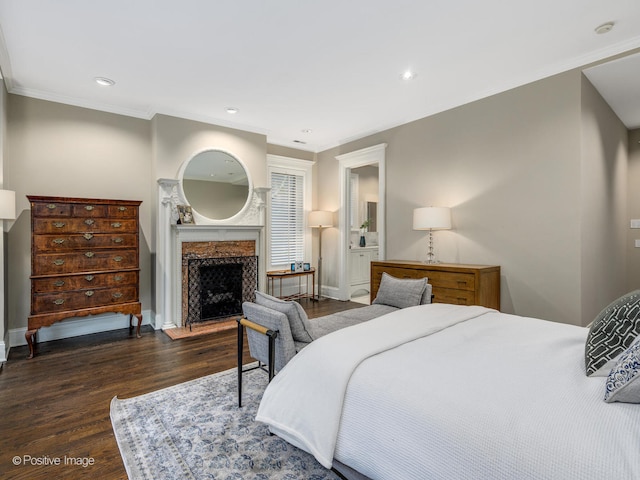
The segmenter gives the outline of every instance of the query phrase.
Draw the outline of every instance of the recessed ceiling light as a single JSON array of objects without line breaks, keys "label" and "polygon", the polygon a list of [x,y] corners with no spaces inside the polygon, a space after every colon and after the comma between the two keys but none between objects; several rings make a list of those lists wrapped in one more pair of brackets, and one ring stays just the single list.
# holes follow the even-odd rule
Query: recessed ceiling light
[{"label": "recessed ceiling light", "polygon": [[226,110],[227,113],[232,114],[238,113],[239,110],[237,108],[233,107],[227,107]]},{"label": "recessed ceiling light", "polygon": [[115,81],[105,77],[95,77],[95,82],[102,86],[111,86],[115,85]]},{"label": "recessed ceiling light", "polygon": [[400,75],[400,78],[404,80],[410,80],[414,79],[417,75],[416,73],[410,70],[407,70]]},{"label": "recessed ceiling light", "polygon": [[595,28],[595,32],[598,34],[603,34],[607,33],[612,30],[614,26],[614,22],[607,22]]},{"label": "recessed ceiling light", "polygon": [[312,129],[302,129],[301,132],[307,134],[308,134],[312,133]]}]

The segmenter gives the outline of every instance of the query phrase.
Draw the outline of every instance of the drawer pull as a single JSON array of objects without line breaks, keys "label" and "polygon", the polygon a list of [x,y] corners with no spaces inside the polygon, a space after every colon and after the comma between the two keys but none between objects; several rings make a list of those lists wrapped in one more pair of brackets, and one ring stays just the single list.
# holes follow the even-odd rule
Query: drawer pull
[{"label": "drawer pull", "polygon": [[123,239],[119,237],[117,237],[113,239],[113,242],[116,243],[122,243],[123,241]]},{"label": "drawer pull", "polygon": [[90,233],[86,233],[82,236],[87,240],[91,240],[92,239],[94,235]]},{"label": "drawer pull", "polygon": [[122,297],[123,295],[123,294],[119,292],[116,292],[112,294],[113,298],[118,299]]},{"label": "drawer pull", "polygon": [[123,206],[119,206],[118,209],[119,211],[123,212],[127,210],[127,207]]},{"label": "drawer pull", "polygon": [[115,281],[119,282],[123,280],[123,276],[121,275],[116,275],[114,278]]},{"label": "drawer pull", "polygon": [[91,205],[86,205],[85,208],[87,211],[91,211],[94,210],[95,207]]},{"label": "drawer pull", "polygon": [[87,258],[91,258],[95,255],[94,252],[88,251],[90,252],[86,252],[85,255]]},{"label": "drawer pull", "polygon": [[64,260],[60,259],[57,259],[53,261],[53,264],[57,266],[61,266],[65,263]]},{"label": "drawer pull", "polygon": [[52,210],[56,208],[56,205],[54,204],[48,204],[47,207],[48,209]]},{"label": "drawer pull", "polygon": [[89,297],[93,296],[94,292],[95,291],[89,290],[85,292],[85,294],[88,298]]},{"label": "drawer pull", "polygon": [[119,228],[123,225],[119,222],[115,222],[110,225],[114,228]]},{"label": "drawer pull", "polygon": [[87,219],[83,222],[87,225],[90,226],[94,224],[96,222],[92,219]]},{"label": "drawer pull", "polygon": [[57,228],[62,228],[66,225],[65,222],[53,222],[53,226]]},{"label": "drawer pull", "polygon": [[121,262],[123,259],[124,258],[120,256],[116,256],[115,258],[114,256],[114,261],[117,262]]},{"label": "drawer pull", "polygon": [[87,275],[83,278],[85,278],[85,280],[90,282],[91,281],[95,279],[94,275]]},{"label": "drawer pull", "polygon": [[52,302],[56,305],[61,305],[63,304],[65,300],[63,299],[57,299]]},{"label": "drawer pull", "polygon": [[60,287],[64,286],[65,282],[62,280],[58,280],[53,283],[53,285],[56,287]]},{"label": "drawer pull", "polygon": [[52,240],[54,241],[52,242],[57,245],[62,245],[65,241],[65,239],[60,238]]}]

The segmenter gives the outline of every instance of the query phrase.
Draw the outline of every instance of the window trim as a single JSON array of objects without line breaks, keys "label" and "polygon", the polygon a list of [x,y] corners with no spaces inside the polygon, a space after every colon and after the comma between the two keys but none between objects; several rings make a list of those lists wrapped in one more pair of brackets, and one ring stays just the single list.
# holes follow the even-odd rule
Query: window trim
[{"label": "window trim", "polygon": [[[308,215],[312,208],[313,189],[313,168],[316,161],[311,161],[275,155],[267,154],[267,180],[269,188],[271,189],[271,176],[272,172],[303,176],[304,193],[303,200],[304,258],[304,262],[312,262],[312,241],[311,230],[308,226]],[[267,195],[266,228],[267,247],[266,252],[266,270],[283,269],[287,265],[271,265],[271,194]]]}]

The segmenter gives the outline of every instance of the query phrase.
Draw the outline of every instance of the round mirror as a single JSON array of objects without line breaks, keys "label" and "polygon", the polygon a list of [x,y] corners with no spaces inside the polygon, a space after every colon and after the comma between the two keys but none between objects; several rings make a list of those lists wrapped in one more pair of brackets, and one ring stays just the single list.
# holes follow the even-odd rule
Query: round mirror
[{"label": "round mirror", "polygon": [[209,149],[198,153],[185,163],[180,176],[183,193],[185,198],[195,213],[212,220],[222,220],[231,218],[241,212],[248,203],[250,196],[250,183],[247,171],[243,165],[236,157],[225,151],[213,149]]}]

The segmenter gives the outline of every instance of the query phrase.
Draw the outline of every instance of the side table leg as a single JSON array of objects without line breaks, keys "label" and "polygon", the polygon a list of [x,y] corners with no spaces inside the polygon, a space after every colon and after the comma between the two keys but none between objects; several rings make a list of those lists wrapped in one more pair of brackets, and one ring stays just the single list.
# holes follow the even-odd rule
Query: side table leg
[{"label": "side table leg", "polygon": [[34,347],[35,337],[37,330],[38,329],[34,329],[32,330],[28,330],[25,332],[25,336],[30,352],[27,358],[32,359],[34,355]]}]

